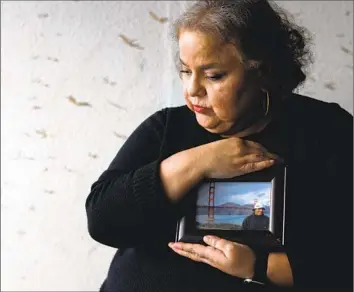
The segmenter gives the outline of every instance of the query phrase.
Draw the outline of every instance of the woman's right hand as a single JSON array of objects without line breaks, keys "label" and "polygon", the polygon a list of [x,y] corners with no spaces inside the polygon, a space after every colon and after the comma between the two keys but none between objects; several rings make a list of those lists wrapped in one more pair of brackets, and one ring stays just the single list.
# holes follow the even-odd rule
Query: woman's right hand
[{"label": "woman's right hand", "polygon": [[275,154],[268,152],[268,150],[258,143],[235,137],[231,137],[229,138],[202,145],[204,154],[203,157],[204,161],[203,165],[205,178],[230,178],[261,170],[282,161],[280,157]]}]

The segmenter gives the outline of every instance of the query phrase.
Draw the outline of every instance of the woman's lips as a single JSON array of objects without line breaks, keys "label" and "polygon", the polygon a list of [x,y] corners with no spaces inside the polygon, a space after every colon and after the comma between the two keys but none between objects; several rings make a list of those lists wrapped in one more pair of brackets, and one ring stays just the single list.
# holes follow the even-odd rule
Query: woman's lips
[{"label": "woman's lips", "polygon": [[208,108],[198,106],[194,105],[193,104],[193,109],[195,112],[202,113],[206,112],[208,109]]}]

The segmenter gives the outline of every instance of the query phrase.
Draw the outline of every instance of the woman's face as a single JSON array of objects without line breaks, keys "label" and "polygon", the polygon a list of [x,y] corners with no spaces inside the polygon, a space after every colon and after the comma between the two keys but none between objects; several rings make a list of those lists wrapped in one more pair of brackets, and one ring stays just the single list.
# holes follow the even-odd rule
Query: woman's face
[{"label": "woman's face", "polygon": [[199,124],[208,131],[214,133],[226,133],[231,127],[235,128],[235,124],[240,123],[245,119],[255,103],[256,92],[260,91],[254,83],[254,86],[247,86],[245,80],[245,71],[239,54],[235,46],[231,44],[226,44],[216,40],[213,36],[198,32],[182,30],[179,36],[179,46],[181,67],[180,68],[181,77],[183,85],[184,98],[189,109],[195,112],[196,118]]}]

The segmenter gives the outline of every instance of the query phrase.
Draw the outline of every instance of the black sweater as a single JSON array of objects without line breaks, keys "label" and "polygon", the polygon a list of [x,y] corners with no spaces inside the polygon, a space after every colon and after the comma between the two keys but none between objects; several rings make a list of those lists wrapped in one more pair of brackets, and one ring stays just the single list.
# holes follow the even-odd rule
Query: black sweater
[{"label": "black sweater", "polygon": [[269,228],[269,217],[265,215],[257,215],[254,214],[247,216],[242,223],[242,229],[245,230],[268,230]]},{"label": "black sweater", "polygon": [[[203,263],[197,263],[173,253],[167,246],[168,242],[174,240],[176,221],[183,213],[187,199],[172,205],[165,195],[158,171],[160,162],[177,152],[221,139],[219,135],[210,133],[198,125],[194,113],[184,106],[161,109],[143,121],[129,137],[107,169],[92,186],[91,191],[86,201],[89,235],[98,242],[119,249],[112,262],[107,277],[102,286],[102,291],[135,292],[244,291],[240,279],[228,275]],[[285,247],[292,269],[296,291],[352,291],[353,203],[353,117],[336,103],[328,103],[295,94],[283,102],[278,116],[261,132],[245,138],[259,143],[284,158],[287,166],[287,190],[285,236]]]}]

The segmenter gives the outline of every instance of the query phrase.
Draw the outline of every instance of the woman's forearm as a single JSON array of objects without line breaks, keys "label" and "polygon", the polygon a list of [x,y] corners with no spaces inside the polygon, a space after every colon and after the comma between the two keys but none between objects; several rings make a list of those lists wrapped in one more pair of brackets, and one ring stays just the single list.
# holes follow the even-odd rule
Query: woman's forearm
[{"label": "woman's forearm", "polygon": [[278,286],[287,287],[289,287],[293,286],[293,279],[292,272],[288,258],[286,254],[287,253],[270,253],[268,259],[268,263],[267,276],[269,280],[273,283]]},{"label": "woman's forearm", "polygon": [[204,175],[203,157],[205,154],[205,147],[201,146],[179,152],[162,161],[160,167],[160,175],[167,197],[173,202],[177,202],[193,187],[203,179]]}]

